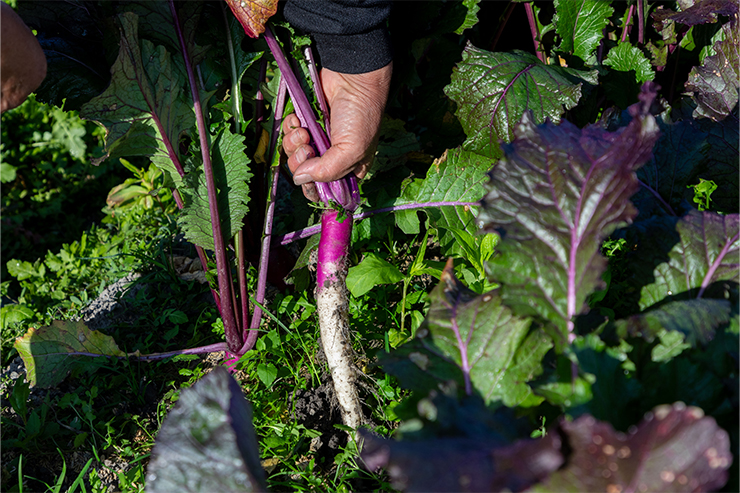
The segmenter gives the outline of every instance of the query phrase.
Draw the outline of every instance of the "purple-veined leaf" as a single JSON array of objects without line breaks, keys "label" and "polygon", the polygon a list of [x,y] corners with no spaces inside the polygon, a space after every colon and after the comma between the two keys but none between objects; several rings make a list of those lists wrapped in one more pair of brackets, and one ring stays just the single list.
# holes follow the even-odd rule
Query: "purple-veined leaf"
[{"label": "purple-veined leaf", "polygon": [[690,298],[700,298],[711,284],[720,281],[739,281],[740,275],[738,257],[740,253],[740,214],[721,215],[710,212],[693,211],[679,220],[676,229],[680,238],[668,255],[668,261],[658,265],[653,272],[654,282],[643,287],[641,293],[640,308],[644,309],[673,296],[681,295]]},{"label": "purple-veined leaf", "polygon": [[530,490],[534,492],[577,492],[592,491],[623,492],[630,491],[671,492],[714,491],[725,484],[732,459],[729,449],[729,435],[710,417],[705,417],[702,409],[686,406],[681,402],[670,405],[661,405],[646,414],[644,419],[627,434],[615,432],[611,425],[586,415],[571,422],[564,421],[560,424],[572,453],[567,459],[567,465]]},{"label": "purple-veined leaf", "polygon": [[244,29],[245,33],[252,38],[256,38],[265,31],[265,25],[268,19],[277,12],[278,0],[226,0],[234,15],[239,21]]},{"label": "purple-veined leaf", "polygon": [[543,439],[519,441],[510,445],[505,445],[467,438],[449,438],[419,441],[395,441],[380,438],[365,432],[363,436],[364,444],[361,456],[368,469],[386,468],[391,477],[393,487],[402,491],[437,492],[459,491],[464,492],[522,491],[546,477],[563,463],[561,441],[557,433],[549,433]]},{"label": "purple-veined leaf", "polygon": [[557,126],[551,123],[536,126],[527,113],[517,127],[515,141],[504,146],[505,156],[491,171],[490,191],[484,199],[480,219],[485,228],[500,233],[499,251],[503,254],[489,263],[492,280],[501,283],[503,302],[522,314],[537,314],[553,323],[566,335],[572,335],[574,317],[583,311],[586,297],[602,285],[601,275],[607,263],[600,253],[602,240],[616,228],[631,220],[637,212],[628,199],[639,187],[634,171],[650,158],[652,148],[659,134],[655,120],[647,111],[653,96],[647,88],[642,103],[632,108],[633,118],[629,125],[612,133],[593,125],[580,130],[566,121]]},{"label": "purple-veined leaf", "polygon": [[731,16],[738,13],[738,2],[735,0],[698,0],[695,2],[690,2],[693,4],[681,12],[675,12],[660,6],[652,15],[656,23],[656,30],[661,31],[660,27],[675,22],[689,26],[717,22],[717,15]]},{"label": "purple-veined leaf", "polygon": [[643,215],[649,214],[657,208],[667,209],[666,204],[674,212],[680,209],[680,203],[684,200],[690,203],[694,192],[687,186],[698,182],[698,173],[704,169],[709,148],[706,132],[702,131],[694,121],[681,121],[671,124],[665,124],[658,120],[661,135],[654,149],[653,158],[636,172],[642,186],[632,200]]},{"label": "purple-veined leaf", "polygon": [[[715,181],[719,188],[712,195],[713,209],[729,213],[738,212],[738,190],[740,190],[740,162],[738,158],[740,154],[740,129],[738,114],[739,109],[737,105],[730,116],[719,122],[708,119],[700,119],[696,121],[702,130],[708,133],[707,140],[709,147],[707,153],[706,168],[699,173],[697,178],[702,178]],[[694,183],[699,183],[697,179]]]},{"label": "purple-veined leaf", "polygon": [[[477,212],[479,199],[485,192],[485,184],[487,180],[487,173],[494,161],[477,154],[457,148],[447,151],[431,165],[425,178],[414,180],[405,187],[401,195],[394,203],[396,207],[412,204],[419,204],[424,208],[434,224],[439,227],[451,227],[471,231],[476,229],[474,221]],[[415,211],[411,213],[418,222]],[[462,204],[454,206],[450,204]]]},{"label": "purple-veined leaf", "polygon": [[609,3],[599,0],[580,0],[576,1],[568,0],[555,0],[555,7],[556,12],[553,22],[556,27],[556,31],[561,38],[559,49],[578,57],[589,65],[593,65],[593,54],[603,37],[603,30],[614,10]]},{"label": "purple-veined leaf", "polygon": [[251,407],[244,397],[239,385],[224,368],[218,367],[198,382],[192,388],[183,390],[175,407],[167,416],[157,436],[147,474],[147,491],[167,493],[174,491],[239,491],[243,492],[266,491],[264,472],[260,463],[257,439],[253,425]]},{"label": "purple-veined leaf", "polygon": [[725,24],[722,28],[725,34],[725,39],[716,43],[714,47],[716,54],[705,58],[702,66],[695,67],[691,70],[685,89],[692,94],[692,98],[696,101],[697,106],[693,113],[694,118],[706,117],[715,120],[721,120],[727,117],[738,104],[740,85],[739,67],[740,63],[740,49],[738,45],[740,38],[737,33],[738,28],[737,15],[735,13],[734,22]]},{"label": "purple-veined leaf", "polygon": [[51,325],[38,328],[30,328],[25,335],[16,339],[14,346],[23,359],[26,368],[28,380],[32,386],[47,387],[55,386],[63,380],[74,366],[85,356],[107,356],[122,357],[126,354],[119,349],[112,337],[106,335],[100,332],[88,329],[84,322],[58,321],[53,321]]},{"label": "purple-veined leaf", "polygon": [[500,401],[509,406],[538,404],[542,399],[534,395],[527,383],[542,371],[541,359],[553,344],[541,330],[529,331],[530,319],[517,317],[503,304],[495,291],[478,296],[455,278],[450,260],[441,275],[441,282],[430,294],[431,305],[428,316],[418,331],[415,339],[389,354],[381,356],[381,363],[385,371],[396,376],[406,388],[427,390],[453,379],[457,384],[457,388],[466,395],[479,394],[487,404]]},{"label": "purple-veined leaf", "polygon": [[[68,2],[29,0],[22,0],[17,3],[17,12],[27,25],[36,31],[36,38],[44,51],[47,61],[47,74],[41,85],[35,92],[37,100],[58,106],[66,111],[77,110],[85,103],[102,92],[110,80],[109,67],[110,63],[106,56],[106,51],[111,49],[116,50],[118,46],[111,46],[112,39],[107,38],[100,27],[107,22],[107,9],[100,4],[92,4],[88,2]],[[64,19],[62,29],[60,29],[60,19]]]},{"label": "purple-veined leaf", "polygon": [[[142,39],[150,40],[155,46],[161,45],[165,47],[168,52],[175,54],[182,52],[170,8],[167,1],[155,2],[144,0],[134,0],[119,5],[118,9],[120,13],[130,12],[138,15],[138,31]],[[209,48],[198,46],[195,42],[195,36],[198,31],[198,26],[203,8],[202,2],[179,2],[178,7],[178,17],[181,22],[187,48],[194,65],[200,64],[204,59]],[[180,71],[179,75],[185,79],[184,65],[178,62],[174,66],[175,70]]]},{"label": "purple-veined leaf", "polygon": [[502,155],[498,145],[501,140],[508,142],[514,138],[514,125],[528,109],[533,112],[535,122],[541,123],[548,119],[557,122],[564,111],[575,106],[581,95],[581,84],[572,82],[577,77],[589,77],[588,73],[542,64],[534,55],[519,51],[508,53],[494,53],[479,49],[468,43],[463,52],[463,58],[453,71],[451,82],[445,89],[445,93],[458,104],[456,112],[468,138],[465,144],[467,149],[495,159]]},{"label": "purple-veined leaf", "polygon": [[118,17],[121,25],[121,46],[118,58],[111,69],[112,75],[111,83],[104,93],[84,105],[80,111],[81,117],[100,122],[106,129],[106,157],[119,156],[152,156],[152,161],[172,178],[176,184],[180,184],[180,162],[177,146],[180,135],[195,124],[192,102],[187,100],[187,92],[183,91],[184,80],[174,66],[172,58],[163,46],[155,46],[148,40],[138,41],[138,16],[132,13],[124,13]]}]

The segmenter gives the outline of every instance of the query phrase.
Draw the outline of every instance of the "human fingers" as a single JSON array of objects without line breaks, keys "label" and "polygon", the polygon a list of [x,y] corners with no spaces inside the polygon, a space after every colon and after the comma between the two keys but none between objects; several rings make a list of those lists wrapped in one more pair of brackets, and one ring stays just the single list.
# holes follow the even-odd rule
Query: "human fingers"
[{"label": "human fingers", "polygon": [[309,144],[310,140],[310,136],[307,130],[301,127],[300,121],[295,114],[286,115],[282,125],[283,131],[283,149],[289,157],[293,155],[300,146]]}]

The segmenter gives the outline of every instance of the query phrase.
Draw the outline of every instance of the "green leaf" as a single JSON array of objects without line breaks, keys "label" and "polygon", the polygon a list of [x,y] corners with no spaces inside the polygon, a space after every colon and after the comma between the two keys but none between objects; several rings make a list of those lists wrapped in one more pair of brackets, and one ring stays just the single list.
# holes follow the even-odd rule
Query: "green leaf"
[{"label": "green leaf", "polygon": [[27,261],[21,261],[16,259],[12,259],[7,262],[8,273],[19,281],[21,281],[35,277],[43,278],[45,274],[45,266],[39,261],[33,264]]},{"label": "green leaf", "polygon": [[[493,160],[459,148],[447,151],[431,165],[424,179],[417,179],[407,185],[399,198],[395,200],[394,205],[419,204],[423,206],[433,225],[445,228],[453,228],[473,232],[477,230],[475,223],[479,201],[485,193],[485,184],[488,180],[487,173],[493,164]],[[442,204],[457,202],[472,204],[468,205],[446,206]]]},{"label": "green leaf", "polygon": [[35,312],[29,307],[25,305],[13,304],[5,304],[0,309],[0,328],[4,330],[13,325],[14,324],[33,318],[35,316]]},{"label": "green leaf", "polygon": [[468,43],[463,52],[463,60],[459,62],[453,71],[451,82],[445,89],[445,93],[458,104],[456,113],[468,137],[464,148],[496,159],[501,155],[499,141],[510,142],[514,137],[514,126],[528,109],[532,111],[536,122],[541,123],[548,119],[557,123],[564,111],[575,106],[581,96],[581,84],[572,82],[575,71],[543,64],[532,54],[516,50],[510,53],[494,53],[476,48]]},{"label": "green leaf", "polygon": [[[222,232],[227,240],[233,237],[243,226],[243,221],[248,209],[249,192],[248,181],[252,176],[248,167],[250,161],[245,152],[244,136],[233,134],[225,127],[213,142],[212,153],[213,178],[217,189],[219,218]],[[212,220],[209,205],[205,176],[202,166],[190,165],[186,177],[186,186],[181,190],[185,204],[179,222],[187,239],[197,245],[210,250],[214,249]]]},{"label": "green leaf", "polygon": [[169,493],[175,491],[234,491],[247,492],[267,490],[263,470],[260,464],[258,443],[252,421],[252,411],[239,385],[224,368],[218,367],[189,389],[184,389],[174,409],[167,415],[157,436],[148,468],[146,482],[148,491],[155,493]]},{"label": "green leaf", "polygon": [[361,262],[356,266],[349,268],[346,281],[347,287],[354,297],[360,297],[367,293],[374,287],[381,284],[393,284],[402,280],[404,277],[398,268],[388,262],[373,252],[369,252]]},{"label": "green leaf", "polygon": [[180,310],[176,310],[168,315],[168,319],[171,323],[176,324],[182,324],[187,322],[188,318],[186,314]]},{"label": "green leaf", "polygon": [[[640,381],[627,375],[622,367],[623,361],[612,356],[604,349],[597,350],[588,347],[576,349],[579,371],[586,373],[586,379],[592,381],[591,388],[592,399],[586,403],[573,410],[574,414],[588,412],[598,419],[606,421],[619,429],[624,430],[636,421],[634,402],[640,395],[642,388]],[[578,348],[580,339],[573,344]]]},{"label": "green leaf", "polygon": [[640,308],[645,309],[662,301],[679,295],[684,299],[696,298],[714,283],[721,281],[740,281],[738,257],[740,253],[740,214],[722,215],[709,212],[693,211],[678,221],[676,228],[680,238],[668,254],[668,261],[658,265],[653,272],[654,282],[643,287],[641,293]]},{"label": "green leaf", "polygon": [[259,378],[267,388],[270,388],[272,384],[275,380],[277,376],[278,371],[274,364],[270,363],[260,363],[257,367],[257,374]]},{"label": "green leaf", "polygon": [[721,120],[727,117],[738,104],[740,89],[740,77],[739,73],[740,57],[740,50],[739,46],[740,38],[737,33],[737,28],[728,23],[721,28],[725,35],[725,39],[715,44],[714,49],[716,54],[704,59],[702,66],[694,67],[691,71],[685,88],[696,102],[697,106],[693,113],[694,118],[710,118],[714,120]]},{"label": "green leaf", "polygon": [[615,71],[624,72],[635,71],[635,81],[640,84],[654,79],[655,75],[650,62],[639,48],[633,46],[629,43],[625,42],[619,44],[610,50],[606,58],[604,59],[603,64],[610,67]]},{"label": "green leaf", "polygon": [[384,370],[398,377],[404,387],[421,392],[435,389],[451,380],[456,382],[458,390],[465,395],[479,394],[486,403],[501,402],[509,406],[517,406],[533,394],[527,383],[542,370],[541,359],[552,344],[549,338],[539,331],[529,332],[530,319],[516,317],[501,301],[495,291],[477,296],[454,277],[451,263],[447,265],[440,283],[430,294],[431,306],[426,320],[417,332],[417,337],[391,353],[380,357]]},{"label": "green leaf", "polygon": [[671,302],[644,313],[631,316],[627,319],[619,320],[614,323],[617,334],[620,338],[631,337],[642,337],[650,342],[665,331],[673,331],[683,333],[691,345],[705,344],[713,338],[715,329],[730,321],[731,307],[729,300],[703,299],[691,299],[689,300]]},{"label": "green leaf", "polygon": [[175,67],[171,56],[164,46],[156,46],[148,40],[138,40],[138,15],[131,13],[124,13],[118,17],[121,27],[121,46],[119,54],[111,70],[113,79],[106,91],[83,106],[80,111],[81,117],[97,121],[106,128],[106,157],[123,156],[151,156],[154,163],[169,175],[177,185],[180,177],[173,162],[180,163],[178,145],[180,136],[195,123],[192,101],[187,98],[188,92],[183,89],[184,79]]},{"label": "green leaf", "polygon": [[17,167],[11,165],[4,161],[0,162],[0,183],[8,183],[12,182],[16,179],[17,173]]},{"label": "green leaf", "polygon": [[60,321],[53,321],[50,326],[43,326],[38,329],[30,328],[24,336],[16,339],[14,346],[23,359],[27,372],[28,378],[32,386],[51,387],[61,382],[73,367],[81,362],[85,357],[94,356],[109,356],[122,357],[126,355],[118,347],[112,337],[105,335],[98,331],[92,331],[82,322]]},{"label": "green leaf", "polygon": [[79,160],[84,158],[87,147],[83,138],[87,132],[83,121],[74,113],[68,113],[57,107],[53,107],[52,112],[53,121],[52,128],[52,137],[71,153],[70,154]]},{"label": "green leaf", "polygon": [[593,54],[603,37],[603,30],[614,11],[609,2],[604,0],[555,0],[555,7],[556,13],[553,20],[557,33],[561,38],[560,50],[573,54],[589,65],[593,65],[595,61]]},{"label": "green leaf", "polygon": [[480,0],[463,0],[462,2],[463,6],[467,9],[467,12],[463,24],[455,30],[455,34],[462,34],[465,30],[475,26],[478,22],[477,14],[480,9],[479,4],[478,6]]}]

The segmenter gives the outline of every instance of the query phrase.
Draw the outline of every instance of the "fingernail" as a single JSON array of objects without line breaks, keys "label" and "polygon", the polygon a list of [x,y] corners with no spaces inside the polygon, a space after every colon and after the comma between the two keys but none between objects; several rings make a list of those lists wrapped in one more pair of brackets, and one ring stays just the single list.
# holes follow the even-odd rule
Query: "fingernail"
[{"label": "fingernail", "polygon": [[314,181],[310,175],[306,174],[302,174],[298,175],[293,177],[293,178],[295,185],[300,186]]},{"label": "fingernail", "polygon": [[300,134],[296,131],[291,134],[290,138],[291,142],[295,145],[299,145],[303,143]]}]

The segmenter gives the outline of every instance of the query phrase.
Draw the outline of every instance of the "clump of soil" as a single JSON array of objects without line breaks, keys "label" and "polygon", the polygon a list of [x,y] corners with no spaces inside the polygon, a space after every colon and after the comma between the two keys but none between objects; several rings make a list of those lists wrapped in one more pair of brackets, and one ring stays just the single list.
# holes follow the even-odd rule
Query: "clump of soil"
[{"label": "clump of soil", "polygon": [[347,433],[335,427],[334,424],[342,424],[341,415],[334,395],[332,382],[329,378],[327,382],[316,388],[307,390],[297,389],[293,397],[293,416],[298,422],[307,428],[321,432],[321,435],[311,440],[310,451],[314,452],[318,463],[324,466],[333,464],[334,458],[347,443]]}]

